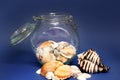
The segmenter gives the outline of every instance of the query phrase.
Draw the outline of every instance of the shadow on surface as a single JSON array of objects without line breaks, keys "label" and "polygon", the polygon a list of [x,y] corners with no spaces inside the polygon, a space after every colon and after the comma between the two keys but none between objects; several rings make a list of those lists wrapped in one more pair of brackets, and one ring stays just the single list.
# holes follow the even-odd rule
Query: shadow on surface
[{"label": "shadow on surface", "polygon": [[22,48],[10,47],[2,52],[4,53],[1,57],[0,62],[4,64],[15,64],[28,65],[39,67],[41,66],[39,62],[38,62],[34,53],[30,50],[26,50]]}]

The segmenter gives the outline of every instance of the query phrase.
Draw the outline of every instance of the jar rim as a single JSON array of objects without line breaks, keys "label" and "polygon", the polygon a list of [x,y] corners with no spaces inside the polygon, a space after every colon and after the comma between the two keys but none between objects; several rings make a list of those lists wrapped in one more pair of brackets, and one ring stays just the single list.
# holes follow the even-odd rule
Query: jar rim
[{"label": "jar rim", "polygon": [[38,20],[45,20],[49,18],[59,17],[63,17],[64,19],[68,20],[73,18],[73,16],[69,14],[63,13],[51,12],[53,13],[49,13],[43,14],[37,17],[35,16],[33,16],[33,18],[35,21]]},{"label": "jar rim", "polygon": [[43,16],[72,16],[72,15],[65,13],[53,12],[49,13],[47,13],[40,15]]}]

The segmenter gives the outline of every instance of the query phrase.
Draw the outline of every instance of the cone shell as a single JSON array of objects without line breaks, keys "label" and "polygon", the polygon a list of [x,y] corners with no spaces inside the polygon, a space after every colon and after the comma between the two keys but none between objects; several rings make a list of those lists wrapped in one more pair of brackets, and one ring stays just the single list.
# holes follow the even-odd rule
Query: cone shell
[{"label": "cone shell", "polygon": [[63,63],[58,61],[51,61],[46,63],[42,66],[41,71],[41,75],[44,76],[45,76],[47,72],[53,72],[59,67],[63,65]]}]

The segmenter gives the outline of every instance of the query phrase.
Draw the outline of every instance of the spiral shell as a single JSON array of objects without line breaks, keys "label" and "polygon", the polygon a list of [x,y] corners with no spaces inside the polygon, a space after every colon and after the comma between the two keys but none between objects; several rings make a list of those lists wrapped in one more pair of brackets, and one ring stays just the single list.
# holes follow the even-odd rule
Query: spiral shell
[{"label": "spiral shell", "polygon": [[103,64],[102,64],[100,56],[95,52],[97,51],[95,51],[91,49],[86,52],[81,53],[83,54],[78,54],[78,63],[81,69],[86,72],[90,73],[103,72],[107,72],[109,69],[109,67],[108,67]]}]

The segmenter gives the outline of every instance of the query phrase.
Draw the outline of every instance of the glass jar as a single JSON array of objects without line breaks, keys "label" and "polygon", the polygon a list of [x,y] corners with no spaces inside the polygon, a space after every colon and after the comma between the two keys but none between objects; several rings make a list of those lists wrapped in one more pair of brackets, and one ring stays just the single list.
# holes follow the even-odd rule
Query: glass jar
[{"label": "glass jar", "polygon": [[36,17],[35,16],[33,17],[34,21],[34,23],[27,23],[20,28],[16,31],[15,31],[11,37],[11,42],[14,46],[15,45],[19,43],[23,40],[33,32],[33,35],[31,37],[31,42],[33,49],[36,54],[38,61],[42,64],[49,61],[56,60],[60,61],[64,63],[68,63],[73,59],[76,54],[77,49],[78,49],[79,44],[78,35],[76,29],[77,31],[77,28],[73,21],[73,17],[70,15],[58,14],[54,13],[50,13],[50,14],[43,15]]}]

